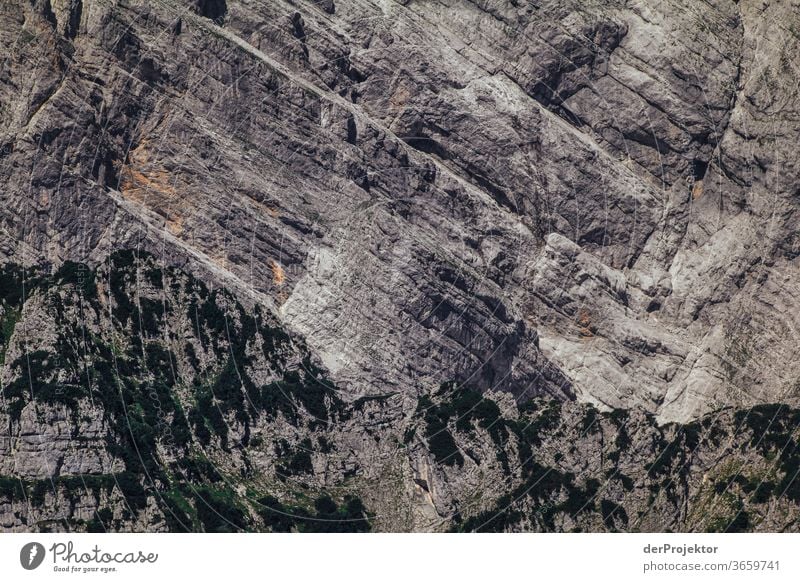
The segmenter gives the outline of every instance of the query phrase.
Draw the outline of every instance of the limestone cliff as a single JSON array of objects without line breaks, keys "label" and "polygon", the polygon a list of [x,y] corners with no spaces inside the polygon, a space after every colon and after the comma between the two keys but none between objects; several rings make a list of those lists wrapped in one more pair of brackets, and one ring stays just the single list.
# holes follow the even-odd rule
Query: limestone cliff
[{"label": "limestone cliff", "polygon": [[6,50],[0,65],[0,260],[3,270],[0,528],[53,529],[693,530],[796,529],[795,455],[800,364],[797,360],[798,209],[796,157],[800,10],[796,2],[493,0],[13,0],[0,6],[0,37]]}]

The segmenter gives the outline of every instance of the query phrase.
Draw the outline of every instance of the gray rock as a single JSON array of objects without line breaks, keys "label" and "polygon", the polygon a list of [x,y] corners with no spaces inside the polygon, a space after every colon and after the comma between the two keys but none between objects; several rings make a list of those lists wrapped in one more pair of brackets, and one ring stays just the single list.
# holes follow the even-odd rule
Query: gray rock
[{"label": "gray rock", "polygon": [[[796,358],[798,277],[797,114],[798,16],[793,2],[568,2],[307,0],[120,2],[7,2],[0,12],[0,36],[9,53],[0,66],[0,256],[3,262],[54,273],[67,261],[81,261],[101,273],[114,249],[139,249],[217,289],[229,289],[245,308],[291,334],[293,343],[280,367],[260,355],[265,345],[254,340],[244,347],[248,376],[258,388],[280,382],[285,372],[312,360],[338,388],[345,408],[365,397],[383,397],[393,404],[354,409],[327,437],[340,456],[310,447],[311,476],[296,477],[304,486],[337,487],[355,473],[363,480],[356,490],[385,517],[380,529],[450,528],[472,490],[485,492],[471,513],[488,510],[505,489],[492,476],[525,480],[494,457],[494,444],[483,435],[457,443],[484,463],[442,467],[419,434],[411,453],[399,446],[421,402],[451,380],[492,396],[510,417],[531,396],[590,404],[603,411],[627,410],[653,433],[672,422],[689,423],[722,410],[775,402],[797,406],[800,368]],[[71,409],[34,399],[20,410],[0,409],[0,473],[32,480],[83,474],[115,474],[119,460],[109,447],[105,413],[83,399]],[[2,386],[21,387],[29,353],[61,354],[54,312],[45,293],[26,297],[3,349]],[[174,356],[176,399],[189,403],[190,379],[225,368],[222,354],[182,312],[168,323],[181,334],[158,340]],[[111,281],[99,280],[97,312],[85,314],[73,305],[65,317],[124,350],[137,348],[134,324],[116,329]],[[257,437],[297,449],[315,432],[282,418],[242,420],[229,413],[231,440]],[[263,480],[275,479],[280,455],[266,445],[247,455],[226,455],[221,442],[207,452],[229,471],[254,471]],[[532,529],[602,528],[609,524],[566,514],[547,524],[526,518]],[[133,518],[114,512],[127,528],[154,527],[164,510],[151,501]],[[154,306],[164,298],[164,289],[129,283],[126,291]],[[596,454],[570,460],[565,469],[601,476]],[[47,385],[70,385],[72,371],[62,367],[39,379]],[[24,529],[17,506],[0,514],[4,528]],[[80,521],[101,503],[89,495],[76,506]],[[645,516],[641,529],[665,527],[665,513]],[[182,452],[159,442],[160,461],[177,460]],[[390,477],[402,483],[394,492],[370,492]],[[226,306],[233,325],[242,327],[241,313]],[[583,414],[580,404],[569,403],[566,418]],[[781,521],[770,514],[765,529]]]}]

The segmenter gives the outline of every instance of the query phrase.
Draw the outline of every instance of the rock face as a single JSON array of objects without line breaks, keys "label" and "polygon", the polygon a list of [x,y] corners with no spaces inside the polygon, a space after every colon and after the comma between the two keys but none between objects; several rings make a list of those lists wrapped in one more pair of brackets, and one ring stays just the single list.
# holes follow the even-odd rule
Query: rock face
[{"label": "rock face", "polygon": [[[0,63],[0,250],[4,271],[0,484],[0,524],[7,529],[307,529],[322,515],[346,529],[702,530],[795,528],[794,417],[800,383],[795,316],[800,248],[794,147],[799,127],[796,76],[800,19],[794,2],[590,2],[479,0],[182,0],[15,0],[0,7],[0,34],[8,54]],[[121,430],[132,417],[138,430]]]}]

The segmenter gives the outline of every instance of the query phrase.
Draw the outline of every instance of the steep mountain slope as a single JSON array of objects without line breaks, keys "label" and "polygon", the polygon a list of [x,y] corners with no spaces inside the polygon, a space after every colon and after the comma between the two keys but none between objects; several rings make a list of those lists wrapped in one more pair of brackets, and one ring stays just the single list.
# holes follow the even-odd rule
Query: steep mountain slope
[{"label": "steep mountain slope", "polygon": [[0,62],[0,252],[4,261],[2,408],[6,444],[0,466],[6,497],[0,517],[5,528],[224,529],[343,527],[353,529],[792,529],[796,514],[794,439],[800,365],[796,362],[797,228],[796,170],[798,14],[792,2],[604,2],[469,0],[192,0],[16,0],[1,7],[0,36],[8,49]]},{"label": "steep mountain slope", "polygon": [[659,427],[652,416],[637,412],[599,413],[591,406],[538,398],[519,406],[507,392],[480,393],[451,381],[410,402],[407,394],[387,393],[344,402],[344,394],[311,359],[305,345],[289,337],[260,307],[246,308],[225,291],[211,290],[200,281],[143,253],[117,252],[95,270],[69,261],[52,275],[8,266],[0,278],[2,296],[3,362],[0,454],[0,524],[6,530],[292,531],[449,530],[462,531],[645,530],[732,531],[793,529],[798,518],[800,456],[796,439],[800,411],[779,405],[736,412],[727,409],[689,425]]}]

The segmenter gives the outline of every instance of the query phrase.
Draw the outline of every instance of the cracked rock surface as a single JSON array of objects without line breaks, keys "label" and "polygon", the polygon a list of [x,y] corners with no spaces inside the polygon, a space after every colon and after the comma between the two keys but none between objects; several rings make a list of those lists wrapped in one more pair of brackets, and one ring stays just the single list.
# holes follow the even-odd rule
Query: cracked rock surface
[{"label": "cracked rock surface", "polygon": [[[142,413],[158,466],[168,466],[190,449],[265,488],[227,521],[240,529],[293,527],[261,513],[296,503],[290,487],[266,488],[281,473],[312,488],[338,487],[349,494],[301,511],[372,516],[375,529],[713,529],[725,522],[741,529],[792,527],[794,496],[785,493],[767,509],[762,497],[790,490],[793,456],[774,466],[739,427],[760,430],[739,413],[779,402],[794,411],[800,392],[797,328],[800,240],[797,155],[800,15],[796,2],[495,0],[13,0],[0,7],[0,38],[8,49],[0,60],[0,252],[9,282],[2,294],[4,421],[0,474],[10,477],[9,510],[0,505],[0,524],[15,530],[46,522],[97,527],[95,519],[121,529],[215,528],[161,481],[141,482],[150,461],[130,459],[101,393],[114,388],[81,376],[81,365],[116,353],[181,372],[176,376],[136,366],[117,371],[135,385],[165,383],[171,407]],[[282,395],[313,417],[326,413],[324,439],[311,418],[292,425],[290,414],[264,395],[263,386],[303,384],[308,376],[336,387],[334,396]],[[622,434],[615,415],[624,413],[636,432],[631,459],[606,451],[568,454],[566,441]],[[71,499],[76,512],[23,520],[23,501],[49,479],[48,501]],[[746,450],[720,475],[711,451],[721,430]],[[264,355],[269,335],[248,327],[249,316],[286,335],[287,361]],[[499,499],[535,477],[542,466],[561,475],[538,495]],[[140,260],[180,281],[198,281],[207,291],[139,281]],[[226,337],[212,347],[185,308],[207,302],[209,331]],[[551,402],[558,403],[560,423],[524,431]],[[681,449],[674,466],[633,469],[657,462],[660,443]],[[208,471],[181,466],[188,480],[209,481],[208,498],[223,504]],[[239,398],[204,393],[219,377],[234,382]],[[80,338],[97,346],[72,362],[63,349]],[[69,479],[83,473],[97,476],[80,496]],[[783,420],[782,435],[792,438],[790,411],[767,409]],[[711,473],[734,484],[721,492],[708,486]],[[180,443],[171,443],[163,425],[180,426]],[[119,251],[143,258],[119,268]],[[682,486],[653,491],[667,476]],[[522,516],[499,523],[485,512]],[[594,512],[571,504],[583,494]],[[761,472],[742,476],[739,468],[750,463]],[[157,309],[163,329],[143,315]],[[221,463],[235,440],[242,450]],[[150,341],[167,356],[147,355]],[[87,317],[82,292],[95,301]],[[135,327],[132,312],[153,325]],[[608,476],[610,462],[627,480]],[[765,494],[755,477],[774,485]],[[255,388],[259,399],[242,408]]]}]

